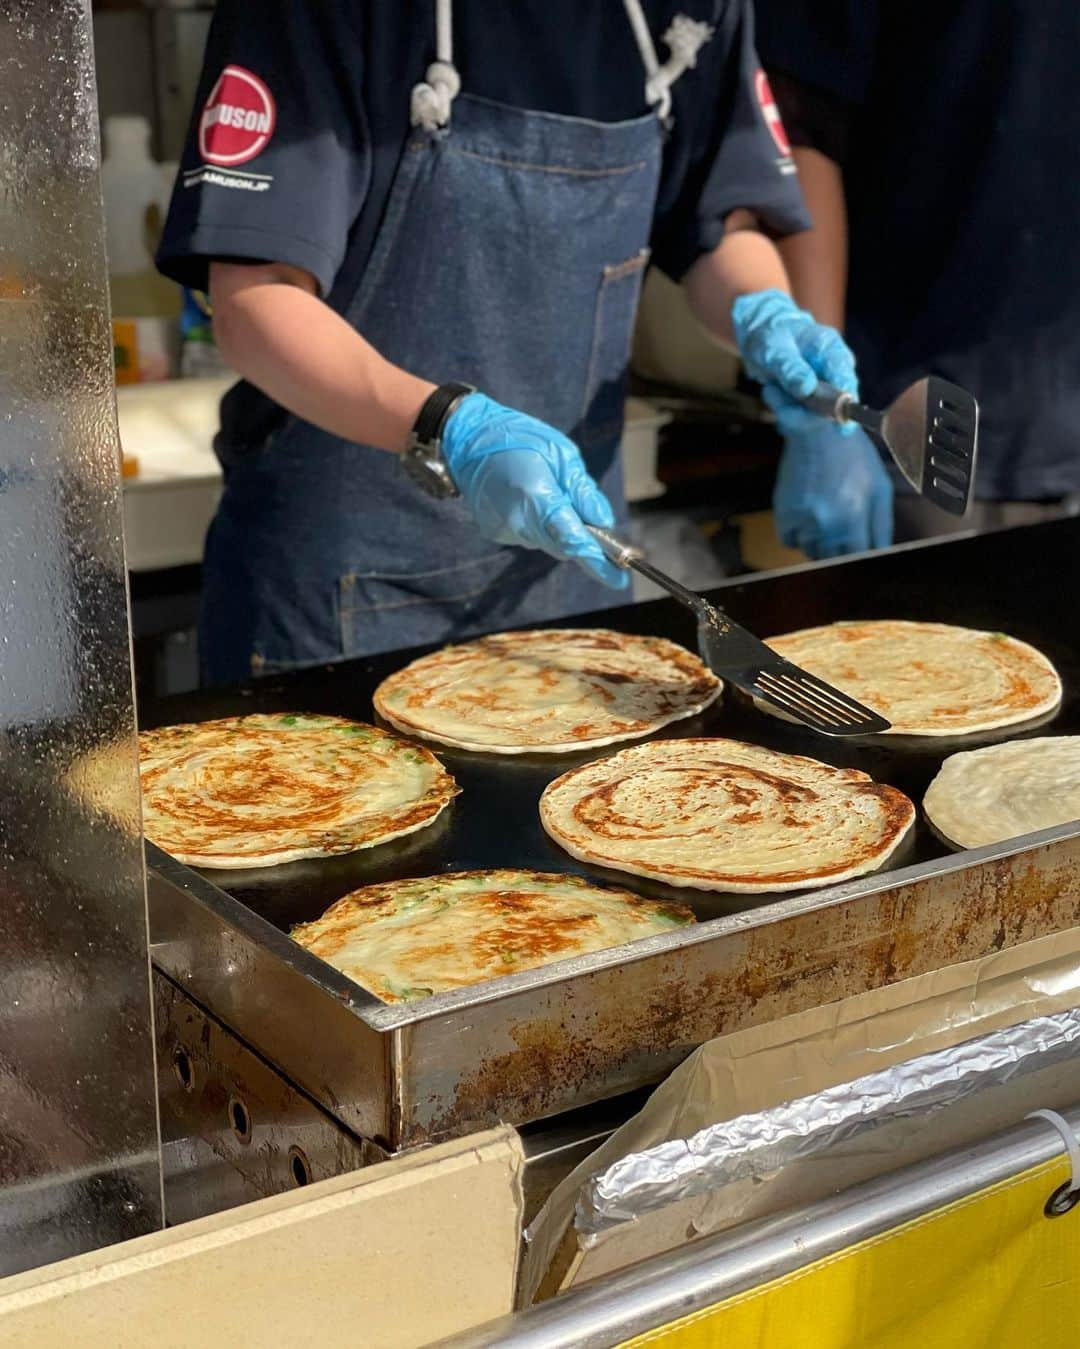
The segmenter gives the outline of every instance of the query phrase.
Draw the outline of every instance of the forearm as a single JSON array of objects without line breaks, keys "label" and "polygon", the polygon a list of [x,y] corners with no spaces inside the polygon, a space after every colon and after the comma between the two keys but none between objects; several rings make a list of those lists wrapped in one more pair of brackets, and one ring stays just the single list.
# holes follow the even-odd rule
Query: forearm
[{"label": "forearm", "polygon": [[683,285],[691,310],[707,331],[734,351],[735,341],[731,319],[732,304],[741,295],[771,289],[789,292],[790,286],[783,262],[776,245],[755,227],[750,212],[740,211],[728,218],[727,232],[717,247],[697,260],[685,275]]},{"label": "forearm", "polygon": [[814,222],[813,229],[782,239],[778,247],[790,278],[794,299],[820,322],[843,330],[847,279],[847,217],[841,167],[816,149],[796,146],[793,153],[804,198]]},{"label": "forearm", "polygon": [[228,365],[293,414],[339,437],[391,451],[402,451],[421,406],[435,385],[392,364],[316,295],[313,279],[286,267],[214,263],[211,269],[211,301],[214,312],[215,338]]}]

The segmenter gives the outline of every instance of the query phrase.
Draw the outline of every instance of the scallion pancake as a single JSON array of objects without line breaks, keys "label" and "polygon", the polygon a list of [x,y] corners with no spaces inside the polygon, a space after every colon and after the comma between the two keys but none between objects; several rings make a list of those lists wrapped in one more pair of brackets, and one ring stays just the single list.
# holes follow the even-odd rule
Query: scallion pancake
[{"label": "scallion pancake", "polygon": [[849,879],[877,869],[900,844],[915,820],[914,808],[906,796],[854,769],[840,769],[810,758],[779,753],[727,738],[652,741],[574,769],[551,782],[540,799],[543,828],[570,854],[586,862],[682,886],[731,892],[759,893],[810,888]]},{"label": "scallion pancake", "polygon": [[401,731],[455,747],[501,754],[570,752],[643,736],[669,723],[698,714],[718,696],[722,684],[692,653],[667,640],[595,629],[548,629],[497,634],[421,657],[383,681],[373,697],[378,714]]},{"label": "scallion pancake", "polygon": [[290,935],[302,945],[386,1002],[409,1001],[543,965],[575,955],[608,948],[694,922],[693,913],[681,905],[654,903],[622,890],[601,889],[576,876],[504,869],[450,874],[366,886],[339,899],[318,920],[297,926]]},{"label": "scallion pancake", "polygon": [[148,730],[139,734],[144,831],[148,839],[182,862],[202,867],[251,868],[366,849],[430,825],[459,790],[433,754],[377,727],[328,716],[292,714],[257,714]]},{"label": "scallion pancake", "polygon": [[1008,742],[948,757],[925,793],[923,805],[928,819],[938,832],[958,847],[975,848],[1080,819],[1080,736],[1042,737]]},{"label": "scallion pancake", "polygon": [[[946,624],[900,620],[842,622],[769,638],[767,644],[778,653],[889,719],[892,735],[951,736],[990,730],[1036,718],[1059,705],[1062,685],[1053,665],[1035,648],[1003,633],[981,631]],[[777,716],[773,708],[758,702],[760,708]]]}]

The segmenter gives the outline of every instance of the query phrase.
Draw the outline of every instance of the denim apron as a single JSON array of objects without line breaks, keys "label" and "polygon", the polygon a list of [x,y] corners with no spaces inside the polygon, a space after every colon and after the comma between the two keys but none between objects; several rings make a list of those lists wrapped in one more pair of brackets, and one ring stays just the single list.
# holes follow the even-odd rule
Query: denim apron
[{"label": "denim apron", "polygon": [[[612,124],[519,109],[458,93],[451,61],[452,86],[434,89],[444,116],[426,116],[413,91],[413,126],[400,159],[384,219],[346,317],[387,359],[436,383],[465,380],[498,401],[551,423],[572,438],[619,514],[625,513],[619,457],[627,363],[658,187],[664,132],[658,107],[637,119]],[[463,502],[431,500],[407,478],[395,455],[336,437],[292,417],[258,452],[234,458],[220,445],[227,486],[207,539],[200,641],[205,679],[215,683],[568,615],[620,602],[620,597],[571,564],[532,550],[498,546],[481,536]]]}]

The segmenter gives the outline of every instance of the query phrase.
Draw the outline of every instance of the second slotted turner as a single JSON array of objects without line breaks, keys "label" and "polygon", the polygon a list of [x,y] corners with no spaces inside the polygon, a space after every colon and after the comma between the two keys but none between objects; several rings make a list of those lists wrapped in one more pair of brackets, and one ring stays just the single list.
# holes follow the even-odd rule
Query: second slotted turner
[{"label": "second slotted turner", "polygon": [[918,380],[902,393],[882,412],[857,402],[852,395],[822,383],[803,403],[809,410],[840,423],[852,420],[876,436],[885,446],[908,482],[926,499],[950,514],[961,516],[967,512],[972,498],[977,458],[978,424],[978,405],[974,397],[965,390],[935,375]]},{"label": "second slotted turner", "polygon": [[611,561],[623,569],[632,568],[656,583],[689,608],[697,617],[699,653],[712,672],[787,716],[822,734],[834,736],[869,735],[889,730],[891,723],[841,691],[777,654],[749,631],[732,621],[725,612],[650,564],[642,551],[603,529],[587,526]]}]

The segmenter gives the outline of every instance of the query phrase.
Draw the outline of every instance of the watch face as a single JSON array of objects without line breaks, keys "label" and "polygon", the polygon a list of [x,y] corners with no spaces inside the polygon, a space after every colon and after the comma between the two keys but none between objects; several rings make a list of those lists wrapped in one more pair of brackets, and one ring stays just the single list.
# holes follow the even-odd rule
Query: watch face
[{"label": "watch face", "polygon": [[427,493],[437,498],[446,499],[458,496],[458,492],[447,467],[443,461],[422,446],[415,446],[406,451],[402,459],[403,466],[410,477]]}]

